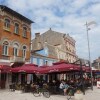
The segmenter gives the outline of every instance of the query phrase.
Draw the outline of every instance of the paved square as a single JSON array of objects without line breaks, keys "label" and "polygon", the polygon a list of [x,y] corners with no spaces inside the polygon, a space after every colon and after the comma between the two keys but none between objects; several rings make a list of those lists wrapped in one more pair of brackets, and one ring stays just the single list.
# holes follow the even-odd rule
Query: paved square
[{"label": "paved square", "polygon": [[[67,97],[66,96],[56,95],[51,95],[50,98],[46,98],[41,95],[40,97],[33,97],[35,96],[31,93],[18,93],[12,92],[8,90],[0,90],[0,100],[67,100]],[[95,86],[93,91],[91,90],[87,90],[84,96],[84,100],[100,100],[100,89],[96,89],[98,88],[96,87]],[[72,99],[74,100],[74,98]]]}]

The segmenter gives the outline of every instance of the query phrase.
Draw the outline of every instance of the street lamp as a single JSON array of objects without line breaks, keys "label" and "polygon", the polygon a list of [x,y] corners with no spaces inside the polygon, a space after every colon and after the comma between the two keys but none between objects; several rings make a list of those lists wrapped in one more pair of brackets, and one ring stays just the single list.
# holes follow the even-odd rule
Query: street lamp
[{"label": "street lamp", "polygon": [[82,63],[81,59],[76,60],[73,64],[74,64],[78,62],[80,63],[80,74],[81,84],[82,82],[81,86],[82,84],[82,89],[84,96],[85,94],[85,90],[84,83],[83,72]]},{"label": "street lamp", "polygon": [[95,25],[97,23],[94,21],[92,21],[88,23],[86,22],[85,26],[86,25],[87,36],[88,48],[89,60],[90,71],[91,79],[91,88],[93,91],[93,79],[92,76],[93,78],[92,71],[91,58],[90,53],[90,49],[89,36],[88,31],[92,29],[88,26]]}]

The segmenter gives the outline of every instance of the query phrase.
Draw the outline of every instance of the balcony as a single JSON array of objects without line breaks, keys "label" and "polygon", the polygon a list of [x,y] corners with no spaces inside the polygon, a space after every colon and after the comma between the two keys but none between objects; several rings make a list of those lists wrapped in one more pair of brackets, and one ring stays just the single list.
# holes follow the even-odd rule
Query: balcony
[{"label": "balcony", "polygon": [[6,55],[2,55],[0,59],[5,60],[9,60],[10,57]]},{"label": "balcony", "polygon": [[9,56],[2,55],[0,58],[0,64],[3,65],[10,65],[10,63]]},{"label": "balcony", "polygon": [[25,58],[21,57],[16,56],[18,57],[14,56],[12,57],[10,57],[10,62],[25,62]]}]

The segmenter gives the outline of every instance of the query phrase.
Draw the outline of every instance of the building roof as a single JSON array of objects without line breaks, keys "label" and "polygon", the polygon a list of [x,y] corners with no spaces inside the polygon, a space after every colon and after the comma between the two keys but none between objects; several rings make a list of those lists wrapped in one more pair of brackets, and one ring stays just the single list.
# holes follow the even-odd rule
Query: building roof
[{"label": "building roof", "polygon": [[52,59],[59,60],[57,58],[46,56],[39,54],[35,52],[32,52],[31,55],[42,57],[49,58],[47,59]]},{"label": "building roof", "polygon": [[[41,38],[43,38],[43,40],[46,39],[48,43],[50,39],[51,36],[51,40],[53,38],[55,40],[52,42],[57,44],[55,44],[53,45],[61,44],[63,39],[67,38],[68,39],[71,41],[76,42],[67,32],[67,34],[65,33],[55,31],[50,28],[50,29],[42,34],[41,33]],[[60,41],[57,40],[60,39]],[[55,39],[55,37],[56,37],[56,38]],[[61,41],[61,39],[62,39],[62,40]],[[56,43],[56,42],[57,42],[58,43]]]},{"label": "building roof", "polygon": [[100,63],[100,57],[99,57],[93,61],[93,63],[97,62]]},{"label": "building roof", "polygon": [[[41,37],[42,43],[46,42],[52,45],[56,45],[64,43],[63,42],[63,38],[65,34],[63,33],[58,32],[54,31],[50,28],[50,29],[42,34],[41,33]],[[52,40],[53,40],[53,41],[52,42]]]},{"label": "building roof", "polygon": [[[37,34],[36,32],[35,37],[32,41],[33,46],[32,49],[35,50],[35,49],[38,50],[42,48],[44,48],[44,43],[46,42],[51,45],[53,46],[62,45],[64,42],[65,37],[67,40],[68,38],[68,40],[73,42],[74,44],[75,42],[75,40],[67,34],[65,33],[58,32],[54,31],[50,28],[49,30],[40,35],[40,33]],[[41,45],[37,47],[37,43],[40,43]]]},{"label": "building roof", "polygon": [[22,20],[24,20],[30,23],[35,23],[33,21],[29,19],[15,11],[8,7],[3,5],[0,5],[1,9],[10,13],[13,15],[15,15],[21,19]]}]

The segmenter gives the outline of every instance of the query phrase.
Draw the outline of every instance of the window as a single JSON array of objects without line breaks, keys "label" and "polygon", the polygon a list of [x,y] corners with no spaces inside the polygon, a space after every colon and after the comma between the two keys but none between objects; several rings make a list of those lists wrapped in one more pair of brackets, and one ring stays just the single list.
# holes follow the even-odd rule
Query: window
[{"label": "window", "polygon": [[8,55],[8,42],[6,40],[3,44],[3,55]]},{"label": "window", "polygon": [[33,64],[37,64],[37,58],[33,58]]},{"label": "window", "polygon": [[23,58],[26,58],[26,46],[23,46]]},{"label": "window", "polygon": [[17,43],[15,43],[14,46],[13,50],[13,54],[14,56],[18,56],[18,47],[19,47]]},{"label": "window", "polygon": [[43,59],[39,59],[39,66],[43,66]]},{"label": "window", "polygon": [[53,61],[48,61],[48,65],[51,66],[53,65]]},{"label": "window", "polygon": [[38,42],[37,46],[40,47],[41,47],[41,42]]},{"label": "window", "polygon": [[48,61],[46,59],[45,63],[46,67],[48,65]]},{"label": "window", "polygon": [[10,20],[9,19],[5,19],[4,25],[6,29],[7,27],[9,30],[10,26]]},{"label": "window", "polygon": [[19,34],[19,24],[15,23],[15,26],[14,33]]},{"label": "window", "polygon": [[25,27],[23,27],[23,37],[27,37],[27,28]]}]

